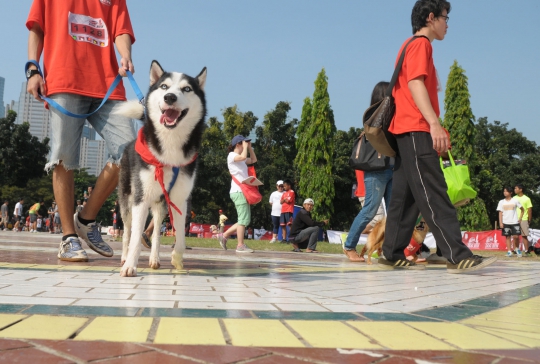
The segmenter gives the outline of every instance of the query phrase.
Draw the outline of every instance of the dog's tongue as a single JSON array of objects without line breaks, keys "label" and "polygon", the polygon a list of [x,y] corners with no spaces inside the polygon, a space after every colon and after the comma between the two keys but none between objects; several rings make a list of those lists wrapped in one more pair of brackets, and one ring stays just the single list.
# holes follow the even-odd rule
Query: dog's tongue
[{"label": "dog's tongue", "polygon": [[180,115],[180,111],[173,109],[168,109],[161,115],[160,122],[163,123],[170,124],[174,124],[179,116]]}]

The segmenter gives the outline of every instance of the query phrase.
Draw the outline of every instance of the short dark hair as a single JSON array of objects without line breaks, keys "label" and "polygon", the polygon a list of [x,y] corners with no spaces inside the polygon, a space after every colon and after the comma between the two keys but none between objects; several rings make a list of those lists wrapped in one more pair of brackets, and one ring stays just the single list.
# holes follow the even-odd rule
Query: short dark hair
[{"label": "short dark hair", "polygon": [[418,0],[415,4],[413,8],[411,16],[412,32],[414,34],[422,28],[427,25],[426,20],[431,12],[436,18],[442,15],[443,10],[447,10],[447,13],[450,13],[451,9],[450,3],[446,0]]},{"label": "short dark hair", "polygon": [[522,190],[524,189],[524,186],[521,184],[517,184],[514,186]]},{"label": "short dark hair", "polygon": [[507,192],[512,193],[513,193],[513,189],[509,186],[507,186],[503,188],[503,193],[506,189]]},{"label": "short dark hair", "polygon": [[378,83],[377,83],[374,88],[372,92],[371,99],[371,104],[369,105],[373,105],[383,99],[387,90],[390,82],[382,81]]},{"label": "short dark hair", "polygon": [[286,178],[283,182],[285,183],[283,184],[288,184],[290,186],[294,185],[293,184],[291,180],[287,179]]}]

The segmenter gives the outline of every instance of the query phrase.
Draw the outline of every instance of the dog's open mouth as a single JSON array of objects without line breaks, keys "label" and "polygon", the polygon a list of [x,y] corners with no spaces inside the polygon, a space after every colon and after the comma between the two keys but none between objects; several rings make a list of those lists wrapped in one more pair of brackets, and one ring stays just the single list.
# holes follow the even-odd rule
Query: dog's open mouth
[{"label": "dog's open mouth", "polygon": [[177,125],[187,114],[189,110],[188,108],[182,110],[178,110],[173,108],[169,108],[171,109],[161,110],[162,114],[160,118],[160,122],[166,127],[171,128]]}]

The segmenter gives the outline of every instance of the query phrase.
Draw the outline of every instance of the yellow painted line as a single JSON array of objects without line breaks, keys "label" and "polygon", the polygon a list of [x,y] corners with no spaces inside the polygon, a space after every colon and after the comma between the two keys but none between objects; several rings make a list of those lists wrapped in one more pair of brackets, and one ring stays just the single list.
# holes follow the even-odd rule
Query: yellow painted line
[{"label": "yellow painted line", "polygon": [[17,321],[27,317],[27,315],[11,314],[0,314],[0,329],[2,329],[7,326],[12,324]]},{"label": "yellow painted line", "polygon": [[8,338],[37,339],[64,340],[68,338],[89,320],[85,318],[54,316],[34,315],[4,330],[0,331],[0,337]]},{"label": "yellow painted line", "polygon": [[32,268],[36,266],[36,264],[31,264],[15,263],[11,263],[7,266],[9,266],[9,268]]},{"label": "yellow painted line", "polygon": [[490,320],[474,317],[473,318],[467,319],[460,322],[460,323],[475,326],[492,328],[501,329],[506,329],[521,332],[539,332],[538,326],[533,326],[520,324],[508,323]]},{"label": "yellow painted line", "polygon": [[455,350],[455,348],[445,343],[408,326],[400,322],[368,322],[352,321],[347,323],[356,328],[361,332],[374,339],[380,344],[386,348],[397,350],[411,350],[411,342],[422,343],[422,347],[431,350]]},{"label": "yellow painted line", "polygon": [[519,345],[514,343],[466,326],[455,323],[418,322],[411,322],[407,324],[413,327],[439,339],[454,345],[462,349],[505,349],[521,349],[525,347],[524,345]]},{"label": "yellow painted line", "polygon": [[502,338],[507,338],[513,341],[521,344],[530,348],[540,347],[540,343],[538,338],[532,338],[518,334],[516,334],[509,332],[501,332],[497,330],[485,328],[480,330],[482,331]]},{"label": "yellow painted line", "polygon": [[97,317],[84,329],[77,336],[74,340],[98,340],[118,342],[146,342],[148,334],[152,324],[153,318],[149,317]]},{"label": "yellow painted line", "polygon": [[536,340],[536,346],[540,346],[540,332],[527,332],[510,330],[506,329],[494,328],[482,328],[478,327],[478,329],[480,329],[484,331],[496,332],[500,335],[504,335],[504,337],[514,337],[514,335],[530,338]]},{"label": "yellow painted line", "polygon": [[99,271],[112,272],[116,267],[96,266],[92,267],[88,267],[87,269],[84,270],[95,271]]},{"label": "yellow painted line", "polygon": [[347,326],[344,323],[336,321],[312,321],[290,320],[286,320],[286,323],[292,327],[300,336],[314,347],[323,348],[351,348],[374,349],[382,349],[382,347],[374,343],[367,337]]},{"label": "yellow painted line", "polygon": [[75,271],[79,271],[86,270],[90,267],[86,266],[80,266],[72,265],[74,266],[67,265],[65,266],[58,266],[57,270]]},{"label": "yellow painted line", "polygon": [[232,345],[239,346],[274,347],[305,347],[279,320],[240,319],[222,319],[231,338]]},{"label": "yellow painted line", "polygon": [[[511,323],[526,325],[535,326],[540,326],[540,318],[536,317],[531,313],[527,316],[517,315],[519,314],[513,315],[512,310],[506,310],[502,311],[498,310],[477,316],[477,318],[495,321]],[[537,329],[540,331],[540,328]]]},{"label": "yellow painted line", "polygon": [[163,344],[201,345],[226,345],[218,319],[212,318],[161,318],[156,334],[154,343]]},{"label": "yellow painted line", "polygon": [[34,266],[33,265],[32,269],[60,269],[64,266],[57,265],[42,264]]}]

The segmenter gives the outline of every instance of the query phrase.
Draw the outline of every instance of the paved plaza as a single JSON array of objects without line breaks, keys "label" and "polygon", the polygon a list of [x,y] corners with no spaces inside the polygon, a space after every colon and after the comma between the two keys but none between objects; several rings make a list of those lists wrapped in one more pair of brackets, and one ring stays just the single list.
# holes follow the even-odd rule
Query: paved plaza
[{"label": "paved plaza", "polygon": [[66,263],[56,259],[60,235],[0,232],[0,362],[38,362],[55,363],[82,362],[127,363],[387,363],[522,363],[540,361],[540,263],[530,260],[501,261],[473,274],[448,274],[444,266],[427,266],[426,271],[390,271],[367,265],[350,263],[343,255],[262,252],[240,255],[231,250],[193,248],[185,254],[185,271],[175,271],[169,263],[170,246],[162,247],[161,270],[148,269],[148,250],[143,249],[137,278],[120,278],[121,243],[112,243],[115,253],[114,258],[104,258],[87,249],[90,263]]}]

